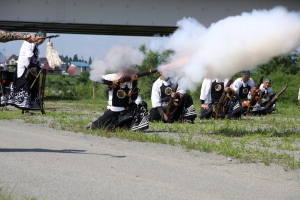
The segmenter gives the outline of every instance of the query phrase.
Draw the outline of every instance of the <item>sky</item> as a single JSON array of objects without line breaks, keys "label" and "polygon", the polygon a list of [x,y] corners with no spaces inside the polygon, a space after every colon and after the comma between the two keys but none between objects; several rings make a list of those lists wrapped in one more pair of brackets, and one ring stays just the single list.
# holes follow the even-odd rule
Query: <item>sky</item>
[{"label": "sky", "polygon": [[[96,58],[100,59],[104,58],[110,47],[116,45],[139,47],[143,44],[149,45],[152,37],[123,36],[92,35],[67,34],[53,33],[49,33],[46,35],[60,35],[59,37],[53,38],[50,40],[53,44],[54,49],[61,55],[72,57],[77,54],[78,58],[88,61],[90,56],[92,59]],[[4,53],[6,57],[7,56],[11,56],[13,54],[18,55],[23,42],[24,41],[13,41],[5,43],[0,43],[0,51]],[[46,45],[49,40],[48,39],[39,47],[40,53],[40,57],[46,57]]]}]

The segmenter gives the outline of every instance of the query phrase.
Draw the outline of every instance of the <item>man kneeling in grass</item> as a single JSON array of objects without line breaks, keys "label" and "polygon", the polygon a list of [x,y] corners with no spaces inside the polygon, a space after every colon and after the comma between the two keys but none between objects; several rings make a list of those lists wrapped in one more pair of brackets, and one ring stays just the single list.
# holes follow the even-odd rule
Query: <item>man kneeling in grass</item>
[{"label": "man kneeling in grass", "polygon": [[[123,128],[127,130],[144,130],[149,128],[148,117],[147,104],[143,102],[141,97],[138,92],[139,92],[137,81],[138,78],[133,69],[124,69],[118,73],[104,75],[101,82],[96,83],[108,85],[109,89],[109,97],[107,109],[103,115],[93,122],[91,126],[87,127],[88,129],[105,128],[112,129],[119,128]],[[125,82],[121,81],[125,77],[130,79]]]},{"label": "man kneeling in grass", "polygon": [[176,77],[170,77],[166,75],[166,72],[160,71],[161,76],[155,81],[152,87],[151,100],[152,104],[152,108],[150,111],[150,121],[162,121],[166,123],[180,122],[193,124],[195,119],[197,116],[193,103],[192,97],[182,89],[178,86]]}]

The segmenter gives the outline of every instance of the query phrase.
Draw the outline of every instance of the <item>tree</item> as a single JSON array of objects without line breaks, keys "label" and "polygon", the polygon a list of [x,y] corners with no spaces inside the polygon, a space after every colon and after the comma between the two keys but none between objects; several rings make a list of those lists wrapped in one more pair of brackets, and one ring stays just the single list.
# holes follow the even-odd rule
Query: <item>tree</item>
[{"label": "tree", "polygon": [[88,63],[90,66],[92,62],[92,58],[90,56],[89,59]]},{"label": "tree", "polygon": [[284,74],[294,75],[299,73],[300,69],[300,53],[296,51],[291,54],[287,56],[283,56],[275,57],[267,63],[259,66],[257,68],[257,72],[258,72],[264,75],[270,75],[270,73],[278,71],[278,72],[282,72]]},{"label": "tree", "polygon": [[67,63],[69,62],[69,57],[66,55],[64,58],[64,62]]},{"label": "tree", "polygon": [[[139,72],[145,71],[151,69],[156,68],[161,64],[165,62],[172,51],[168,51],[164,52],[161,54],[150,51],[152,50],[147,50],[146,45],[141,45],[139,49],[140,49],[140,51],[144,53],[146,58],[143,62],[141,66],[136,66]],[[155,81],[160,75],[156,73],[146,76],[145,76],[139,79],[139,85],[144,87],[140,87],[140,92],[141,96],[145,99],[147,99],[151,98],[151,94],[152,86]]]},{"label": "tree", "polygon": [[69,61],[69,57],[66,55],[67,56],[60,55],[61,60],[66,63],[70,62]]},{"label": "tree", "polygon": [[71,61],[77,62],[79,60],[77,55],[76,53],[73,57],[73,60]]}]

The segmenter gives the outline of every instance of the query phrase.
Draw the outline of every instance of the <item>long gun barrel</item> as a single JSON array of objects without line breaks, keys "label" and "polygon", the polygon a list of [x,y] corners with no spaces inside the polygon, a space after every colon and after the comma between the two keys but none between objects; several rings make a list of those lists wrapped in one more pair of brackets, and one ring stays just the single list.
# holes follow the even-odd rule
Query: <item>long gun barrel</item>
[{"label": "long gun barrel", "polygon": [[226,87],[230,87],[231,83],[232,85],[233,79],[231,79],[233,78],[229,79],[225,87],[221,97],[219,101],[220,106],[223,106],[224,105],[224,101],[226,96],[227,91],[226,93],[225,89]]},{"label": "long gun barrel", "polygon": [[[250,107],[253,107],[254,106],[256,102],[255,97],[261,95],[259,93],[255,93],[255,95],[252,95],[250,101],[249,100],[249,105],[247,110],[248,114],[250,111]],[[254,88],[259,89],[260,87],[260,86],[263,82],[263,80],[264,76],[262,76],[259,81],[256,87]]]},{"label": "long gun barrel", "polygon": [[59,35],[52,35],[48,36],[40,38],[38,39],[45,39],[49,38],[49,39],[61,36]]},{"label": "long gun barrel", "polygon": [[216,119],[220,116],[224,114],[223,109],[225,102],[226,98],[224,97],[226,97],[226,93],[227,93],[225,90],[226,87],[230,87],[231,83],[232,85],[233,79],[231,79],[233,78],[229,79],[220,98],[218,103],[217,104],[214,109],[214,111],[216,115]]},{"label": "long gun barrel", "polygon": [[[136,74],[138,78],[154,73],[156,73],[158,71],[157,68],[153,68],[153,69],[148,70],[141,72],[140,72]],[[129,76],[123,76],[125,77],[122,77],[116,82],[121,83],[127,82],[131,80],[131,77]]]},{"label": "long gun barrel", "polygon": [[269,109],[271,106],[272,104],[273,106],[274,102],[275,104],[278,99],[287,88],[288,86],[287,84],[282,90],[273,97],[274,98],[270,100],[265,107],[265,109]]},{"label": "long gun barrel", "polygon": [[[168,118],[167,123],[171,123],[172,122],[171,117],[176,108],[176,107],[173,102],[175,98],[171,95],[169,101],[166,111],[166,114]],[[175,94],[178,88],[178,84],[177,83],[174,89]]]}]

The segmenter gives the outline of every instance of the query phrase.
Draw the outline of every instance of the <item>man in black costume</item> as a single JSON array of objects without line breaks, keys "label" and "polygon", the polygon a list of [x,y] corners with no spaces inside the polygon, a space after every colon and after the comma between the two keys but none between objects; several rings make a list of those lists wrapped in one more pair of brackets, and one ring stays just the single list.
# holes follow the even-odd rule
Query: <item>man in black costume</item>
[{"label": "man in black costume", "polygon": [[176,77],[166,77],[164,72],[160,72],[161,76],[155,81],[152,87],[151,100],[152,104],[152,108],[150,111],[150,121],[159,121],[161,120],[167,123],[171,123],[175,121],[193,124],[195,119],[197,116],[193,103],[192,97],[182,89],[178,86]]},{"label": "man in black costume", "polygon": [[[142,101],[141,97],[138,92],[139,92],[137,81],[138,77],[137,76],[132,69],[125,69],[118,73],[104,75],[101,82],[96,83],[107,85],[109,88],[109,97],[107,109],[103,115],[93,122],[91,126],[87,127],[89,129],[103,128],[112,129],[119,128],[123,128],[127,130],[143,130],[148,129],[149,125],[148,121],[148,117],[147,104]],[[130,81],[124,82],[119,82],[124,77],[130,77]]]}]

